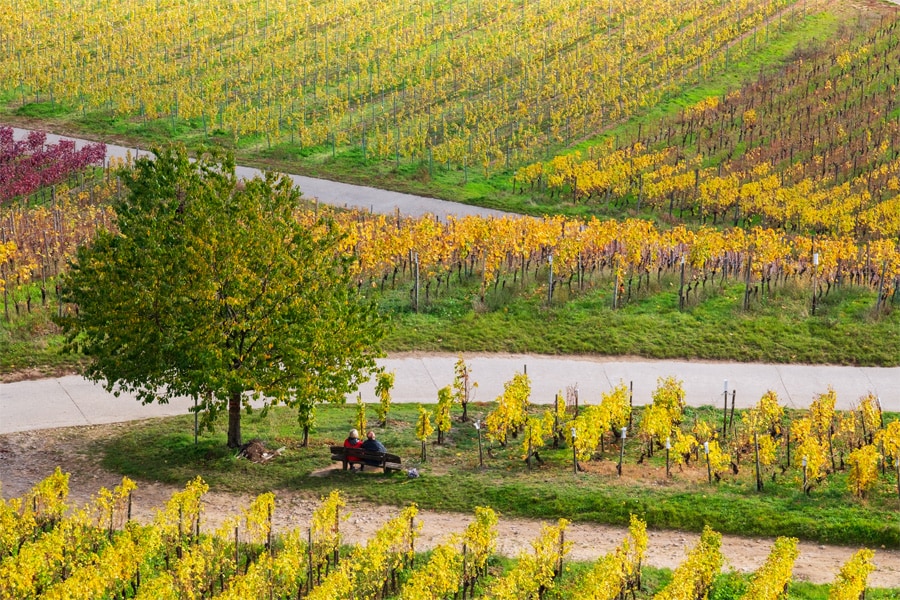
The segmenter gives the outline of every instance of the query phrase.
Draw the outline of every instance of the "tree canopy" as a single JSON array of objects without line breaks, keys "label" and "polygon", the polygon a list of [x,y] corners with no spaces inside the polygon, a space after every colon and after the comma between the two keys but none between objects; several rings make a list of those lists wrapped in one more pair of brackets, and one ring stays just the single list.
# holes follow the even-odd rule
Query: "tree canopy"
[{"label": "tree canopy", "polygon": [[138,158],[133,169],[121,173],[128,192],[116,203],[117,231],[102,231],[91,244],[80,248],[63,285],[65,300],[77,308],[61,320],[70,347],[79,349],[89,357],[86,376],[109,389],[133,392],[142,402],[165,401],[176,396],[195,397],[208,425],[223,408],[229,410],[228,446],[241,445],[240,416],[252,398],[265,398],[265,405],[284,403],[298,408],[301,426],[308,427],[316,401],[341,401],[374,371],[386,325],[373,303],[364,299],[353,286],[353,257],[340,252],[341,233],[327,217],[317,218],[311,226],[297,220],[300,194],[287,177],[270,174],[248,181],[238,181],[232,157],[213,154],[191,161],[182,147],[156,150],[157,159]]}]

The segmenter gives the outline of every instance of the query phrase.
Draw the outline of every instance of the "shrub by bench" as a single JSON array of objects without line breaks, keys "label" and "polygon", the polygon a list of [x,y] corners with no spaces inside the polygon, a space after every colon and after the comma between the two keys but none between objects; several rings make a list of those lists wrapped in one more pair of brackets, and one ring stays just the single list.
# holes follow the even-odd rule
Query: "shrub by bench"
[{"label": "shrub by bench", "polygon": [[[357,464],[380,468],[386,473],[390,471],[397,471],[402,469],[401,461],[400,457],[392,454],[365,450],[361,448],[349,448],[341,446],[330,446],[331,460],[342,462],[343,470],[347,470],[351,464]],[[351,458],[358,459],[352,461]]]}]

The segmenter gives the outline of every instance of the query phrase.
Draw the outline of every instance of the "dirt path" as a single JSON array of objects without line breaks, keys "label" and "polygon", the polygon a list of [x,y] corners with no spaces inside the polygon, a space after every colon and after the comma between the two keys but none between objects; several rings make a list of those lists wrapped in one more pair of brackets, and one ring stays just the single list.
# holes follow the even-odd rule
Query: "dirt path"
[{"label": "dirt path", "polygon": [[[100,487],[111,488],[119,483],[121,478],[101,468],[92,454],[92,442],[109,435],[112,430],[126,425],[118,424],[15,433],[0,436],[0,490],[4,498],[20,496],[57,466],[70,473],[70,504],[80,505],[90,500]],[[801,542],[800,555],[794,567],[794,579],[818,583],[830,583],[841,566],[856,549]],[[570,526],[566,538],[573,542],[571,560],[593,560],[617,546],[626,532],[624,528],[578,523]],[[647,562],[650,566],[673,568],[683,561],[687,551],[698,538],[698,534],[675,531],[651,531]],[[745,572],[753,571],[764,561],[769,552],[772,540],[723,536],[723,551],[727,559],[726,567]],[[343,528],[346,540],[350,542],[367,540],[383,522],[396,515],[396,507],[351,503],[350,516]],[[308,495],[291,491],[276,492],[275,522],[278,529],[305,528],[318,501]],[[530,548],[530,542],[539,534],[541,521],[502,517],[499,524],[498,551],[510,557]],[[425,511],[421,512],[422,531],[418,548],[429,548],[443,541],[449,533],[462,531],[472,517],[466,514]],[[252,497],[248,495],[211,491],[205,498],[205,529],[211,529],[248,504]],[[177,488],[162,484],[141,482],[134,496],[134,516],[141,521],[148,521]],[[875,560],[878,568],[868,579],[872,587],[900,587],[900,551],[876,549]],[[329,476],[327,469],[321,476]]]}]

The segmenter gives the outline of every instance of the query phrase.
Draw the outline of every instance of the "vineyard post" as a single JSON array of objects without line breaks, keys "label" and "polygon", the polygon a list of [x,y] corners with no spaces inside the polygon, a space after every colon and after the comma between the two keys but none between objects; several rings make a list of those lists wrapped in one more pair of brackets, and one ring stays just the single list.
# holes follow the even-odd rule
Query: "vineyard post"
[{"label": "vineyard post", "polygon": [[879,312],[881,309],[884,292],[884,282],[886,273],[887,261],[883,261],[882,270],[878,288],[876,306],[876,312]]},{"label": "vineyard post", "polygon": [[565,549],[565,530],[560,527],[559,540],[557,559],[556,571],[554,575],[554,579],[556,579],[563,574],[563,564]]},{"label": "vineyard post", "polygon": [[667,436],[666,441],[665,447],[666,453],[666,478],[668,479],[670,476],[670,458],[671,442],[671,438]]},{"label": "vineyard post", "polygon": [[553,289],[553,257],[552,252],[548,257],[549,272],[548,283],[548,305],[552,303]]},{"label": "vineyard post", "polygon": [[[334,524],[333,528],[335,533],[335,539],[340,539],[340,505],[335,505],[335,515]],[[339,548],[336,543],[333,549],[333,555],[332,559],[335,569],[338,565],[339,561]]]},{"label": "vineyard post", "polygon": [[614,288],[613,295],[613,310],[618,309],[618,299],[619,281],[619,277],[618,270],[615,270]]},{"label": "vineyard post", "polygon": [[813,279],[812,302],[812,315],[815,316],[816,312],[816,301],[817,279],[817,269],[819,262],[819,256],[818,252],[814,252],[812,257],[813,267]]},{"label": "vineyard post", "polygon": [[[273,514],[272,505],[267,506],[267,532],[265,546],[266,551],[272,553],[272,530]],[[198,520],[199,523],[199,517]]]},{"label": "vineyard post", "polygon": [[116,505],[114,504],[110,506],[109,515],[109,522],[107,534],[108,540],[112,542],[112,538],[114,529],[114,520],[116,509]]},{"label": "vineyard post", "polygon": [[237,574],[239,571],[239,527],[236,525],[234,529],[235,553],[234,555],[235,559],[235,573]]},{"label": "vineyard post", "polygon": [[621,476],[622,472],[622,468],[624,456],[624,449],[627,436],[627,427],[622,426],[621,431],[620,454],[619,461],[617,467],[617,475]]},{"label": "vineyard post", "polygon": [[419,288],[420,284],[419,275],[419,257],[418,252],[414,252],[414,274],[415,278],[414,289],[414,309],[417,314],[419,311]]},{"label": "vineyard post", "polygon": [[555,449],[559,447],[560,435],[560,425],[559,418],[558,405],[559,393],[554,398],[553,404],[554,408],[553,440],[554,448]]},{"label": "vineyard post", "polygon": [[527,448],[527,454],[526,463],[529,470],[530,471],[532,467],[532,447],[531,430],[530,426],[526,432]]},{"label": "vineyard post", "polygon": [[460,587],[461,592],[459,597],[463,600],[465,600],[468,581],[467,572],[468,574],[468,567],[467,563],[468,557],[467,543],[463,542],[461,550],[462,559],[461,562]]},{"label": "vineyard post", "polygon": [[579,290],[582,291],[584,290],[584,273],[583,256],[580,252],[577,258],[578,262],[577,266],[578,280]]},{"label": "vineyard post", "polygon": [[415,564],[415,516],[411,515],[409,519],[409,532],[410,544],[409,551],[410,561],[409,568],[413,567]]},{"label": "vineyard post", "polygon": [[679,299],[679,311],[684,309],[685,300],[683,291],[684,287],[685,265],[685,258],[682,254],[680,262],[681,269],[680,270],[680,276]]},{"label": "vineyard post", "polygon": [[633,380],[630,380],[629,385],[629,417],[628,428],[632,427],[633,423],[633,416],[634,412],[633,407]]},{"label": "vineyard post", "polygon": [[707,467],[708,475],[708,481],[711,485],[712,481],[711,464],[710,455],[709,442],[705,440],[704,445],[704,450],[706,458]]},{"label": "vineyard post", "polygon": [[809,492],[807,478],[807,457],[803,456],[801,461],[803,472],[803,490],[808,496]]},{"label": "vineyard post", "polygon": [[573,472],[576,476],[578,472],[577,451],[575,444],[576,438],[576,431],[575,427],[571,427],[571,435],[573,454]]},{"label": "vineyard post", "polygon": [[[8,290],[8,286],[4,284],[3,293],[4,313],[6,322],[11,322],[10,312],[9,311]],[[1,278],[5,279],[5,273],[2,273],[3,270],[0,270]]]},{"label": "vineyard post", "polygon": [[755,460],[756,482],[756,487],[758,492],[763,490],[763,483],[761,477],[759,452],[758,433],[754,431],[754,442]]},{"label": "vineyard post", "polygon": [[723,419],[722,438],[724,441],[726,434],[727,423],[728,409],[728,381],[726,378],[724,381],[724,389],[723,394],[724,398],[723,411]]},{"label": "vineyard post", "polygon": [[786,466],[789,468],[791,464],[790,455],[790,434],[791,432],[789,423],[785,429],[786,439]]},{"label": "vineyard post", "polygon": [[313,542],[312,529],[308,527],[308,542],[307,549],[308,553],[307,570],[307,594],[312,590],[313,570]]},{"label": "vineyard post", "polygon": [[743,310],[745,311],[749,310],[750,298],[750,286],[752,274],[752,254],[748,254],[745,281],[745,287],[743,305]]},{"label": "vineyard post", "polygon": [[735,409],[736,389],[732,390],[731,406],[728,423],[728,431],[733,434],[733,420]]},{"label": "vineyard post", "polygon": [[479,420],[474,421],[474,426],[477,432],[479,453],[479,468],[483,468],[483,450],[481,430],[481,424]]},{"label": "vineyard post", "polygon": [[194,408],[193,406],[194,414],[194,443],[196,447],[198,444],[198,400],[196,395],[194,395]]}]

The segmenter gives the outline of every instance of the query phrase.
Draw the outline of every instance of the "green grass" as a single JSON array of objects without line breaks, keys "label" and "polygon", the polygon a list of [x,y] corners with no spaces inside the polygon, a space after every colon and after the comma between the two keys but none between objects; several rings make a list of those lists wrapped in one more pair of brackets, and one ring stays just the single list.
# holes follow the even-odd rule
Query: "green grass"
[{"label": "green grass", "polygon": [[[573,475],[570,448],[542,450],[543,465],[529,471],[521,459],[519,444],[493,449],[493,458],[485,457],[485,469],[479,468],[476,431],[471,425],[455,422],[444,446],[428,445],[428,461],[420,461],[420,444],[414,437],[415,405],[393,406],[387,429],[379,430],[379,438],[409,466],[416,466],[423,476],[410,480],[402,474],[353,474],[336,470],[319,477],[309,475],[332,464],[326,446],[341,442],[354,421],[356,406],[323,406],[318,413],[319,421],[308,448],[301,448],[295,414],[287,408],[272,409],[264,417],[259,411],[244,417],[244,439],[259,438],[270,448],[285,446],[286,454],[265,466],[238,459],[226,448],[224,432],[202,434],[194,446],[191,417],[169,418],[138,423],[101,443],[104,467],[130,477],[181,485],[200,473],[213,489],[252,493],[274,490],[299,490],[318,496],[340,487],[352,497],[383,504],[417,503],[423,508],[469,512],[477,505],[488,505],[505,515],[626,525],[631,513],[639,515],[652,527],[699,531],[706,523],[719,532],[751,536],[789,535],[824,543],[900,547],[900,523],[895,482],[889,473],[865,501],[854,498],[847,490],[846,472],[833,473],[808,496],[802,493],[796,468],[767,481],[762,494],[755,491],[751,467],[745,464],[737,477],[726,475],[719,484],[708,485],[704,466],[673,467],[673,478],[665,479],[664,452],[638,465],[639,443],[628,443],[622,478],[615,476],[616,453],[608,450],[602,460],[587,463],[586,472]],[[718,419],[717,410],[689,409],[686,419]],[[470,408],[470,414],[483,417],[490,407],[481,403]]]},{"label": "green grass", "polygon": [[70,113],[70,109],[63,105],[53,102],[32,102],[19,106],[15,111],[16,115],[30,118],[43,119],[61,117]]},{"label": "green grass", "polygon": [[0,318],[0,374],[26,374],[30,376],[51,376],[77,369],[84,362],[81,356],[64,353],[62,348],[64,340],[57,327],[51,320],[48,310],[35,310],[18,317],[13,317],[10,321]]},{"label": "green grass", "polygon": [[[383,312],[391,316],[391,328],[383,346],[386,351],[507,352],[558,355],[629,355],[660,359],[695,359],[759,362],[896,366],[900,363],[900,309],[877,317],[873,314],[874,292],[856,287],[836,288],[818,304],[816,316],[810,315],[811,301],[804,288],[791,285],[776,286],[768,296],[753,298],[749,311],[742,311],[743,285],[711,283],[690,298],[684,311],[678,310],[677,279],[667,275],[640,290],[633,284],[632,297],[622,308],[612,310],[612,283],[597,275],[583,293],[564,285],[558,289],[551,307],[546,305],[545,286],[530,279],[527,287],[524,291],[510,281],[488,290],[482,303],[478,281],[453,282],[427,301],[421,292],[419,313],[412,312],[408,282],[398,282],[396,290],[371,291],[379,300]],[[11,322],[0,318],[0,374],[30,371],[45,375],[77,369],[84,360],[81,356],[62,353],[63,339],[50,317],[51,307],[40,309],[40,295],[34,294],[32,314],[24,313],[24,301],[19,303],[23,315],[17,316],[11,307]]]},{"label": "green grass", "polygon": [[631,300],[619,309],[612,310],[612,283],[599,278],[582,294],[574,283],[571,295],[566,286],[559,288],[551,307],[545,302],[546,285],[531,285],[523,291],[509,281],[488,290],[482,303],[477,284],[459,285],[454,278],[449,293],[444,287],[442,295],[416,313],[411,310],[407,287],[386,293],[381,303],[395,325],[385,345],[389,350],[511,352],[570,355],[575,354],[631,355],[662,359],[693,358],[719,360],[896,366],[900,361],[897,333],[900,329],[900,312],[874,317],[874,293],[857,288],[837,289],[819,303],[816,316],[810,316],[811,302],[803,288],[790,285],[775,287],[767,297],[755,296],[748,311],[742,311],[743,285],[712,283],[691,296],[684,311],[678,310],[678,281],[673,277],[664,277],[639,290],[634,282]]}]

